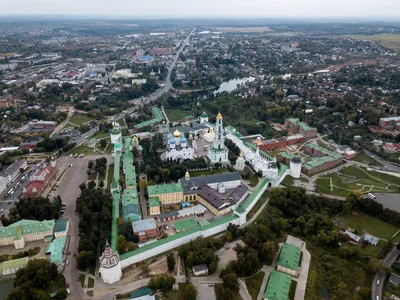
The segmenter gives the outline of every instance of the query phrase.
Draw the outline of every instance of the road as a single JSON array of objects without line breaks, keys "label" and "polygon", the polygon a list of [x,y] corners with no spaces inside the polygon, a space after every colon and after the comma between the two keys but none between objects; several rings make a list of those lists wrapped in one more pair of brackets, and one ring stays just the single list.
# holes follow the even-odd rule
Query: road
[{"label": "road", "polygon": [[70,140],[71,143],[74,142],[77,144],[75,145],[79,145],[86,141],[87,139],[91,137],[98,131],[99,131],[99,126],[96,126],[87,132],[81,135],[77,138],[74,140]]},{"label": "road", "polygon": [[[374,279],[372,283],[372,300],[378,300],[377,296],[380,300],[384,299],[382,297],[382,289],[384,285],[384,281],[386,277],[386,272],[383,270],[379,270],[375,275]],[[399,256],[400,252],[395,246],[388,254],[383,261],[383,265],[385,268],[389,268],[394,262],[398,256]],[[379,279],[380,285],[376,284]]]},{"label": "road", "polygon": [[172,88],[171,74],[177,63],[180,55],[190,39],[191,35],[195,32],[196,28],[195,27],[183,41],[182,40],[181,46],[177,52],[172,63],[169,67],[165,83],[165,86],[161,89],[159,89],[147,96],[136,99],[130,101],[131,107],[120,114],[113,119],[118,120],[124,118],[125,114],[130,114],[134,112],[135,105],[143,103],[147,103],[155,100],[165,93],[168,93]]},{"label": "road", "polygon": [[392,171],[400,173],[400,167],[388,161],[384,160],[376,155],[375,155],[367,150],[365,149],[364,148],[364,153],[371,157],[380,163],[384,165]]},{"label": "road", "polygon": [[50,134],[50,138],[55,134],[60,132],[69,121],[72,116],[73,116],[74,112],[74,109],[75,108],[71,107],[65,120],[56,127],[54,131]]}]

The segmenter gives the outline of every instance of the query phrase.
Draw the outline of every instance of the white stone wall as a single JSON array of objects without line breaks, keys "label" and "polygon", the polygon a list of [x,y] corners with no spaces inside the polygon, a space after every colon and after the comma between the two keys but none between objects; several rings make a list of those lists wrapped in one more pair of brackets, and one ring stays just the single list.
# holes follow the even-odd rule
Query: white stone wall
[{"label": "white stone wall", "polygon": [[111,284],[120,280],[122,276],[122,272],[121,263],[120,261],[115,267],[109,269],[107,268],[101,268],[101,276],[104,282]]}]

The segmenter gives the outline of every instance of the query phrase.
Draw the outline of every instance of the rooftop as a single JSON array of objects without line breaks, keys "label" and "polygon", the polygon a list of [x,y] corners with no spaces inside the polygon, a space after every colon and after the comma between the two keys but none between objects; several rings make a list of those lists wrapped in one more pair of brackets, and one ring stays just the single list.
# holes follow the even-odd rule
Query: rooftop
[{"label": "rooftop", "polygon": [[148,186],[148,193],[150,198],[150,195],[154,195],[170,193],[181,192],[183,191],[182,185],[179,181],[178,183],[165,184]]},{"label": "rooftop", "polygon": [[199,226],[197,222],[194,219],[190,218],[189,219],[178,221],[176,221],[173,225],[176,231],[180,232],[183,231],[189,230],[194,228],[198,228]]},{"label": "rooftop", "polygon": [[24,257],[22,258],[16,259],[3,262],[1,265],[1,268],[2,270],[7,269],[19,267],[27,265],[29,260],[28,257]]},{"label": "rooftop", "polygon": [[273,270],[268,280],[268,282],[264,295],[264,299],[269,300],[287,300],[292,279],[290,275],[274,270]]},{"label": "rooftop", "polygon": [[298,247],[290,244],[284,243],[278,260],[277,265],[287,268],[291,270],[297,271],[299,265],[301,253],[301,249]]},{"label": "rooftop", "polygon": [[59,232],[63,232],[67,230],[68,220],[69,219],[59,219],[57,220],[56,220],[54,229],[54,233]]},{"label": "rooftop", "polygon": [[46,245],[46,253],[51,253],[50,256],[50,258],[51,262],[56,263],[61,263],[63,259],[63,250],[65,245],[66,239],[66,237],[63,237],[55,239],[52,242]]},{"label": "rooftop", "polygon": [[160,202],[158,197],[154,197],[149,199],[149,203],[150,207],[156,207],[160,206]]},{"label": "rooftop", "polygon": [[157,228],[155,220],[152,218],[150,219],[145,219],[134,222],[132,222],[132,226],[134,234],[135,233],[140,232]]}]

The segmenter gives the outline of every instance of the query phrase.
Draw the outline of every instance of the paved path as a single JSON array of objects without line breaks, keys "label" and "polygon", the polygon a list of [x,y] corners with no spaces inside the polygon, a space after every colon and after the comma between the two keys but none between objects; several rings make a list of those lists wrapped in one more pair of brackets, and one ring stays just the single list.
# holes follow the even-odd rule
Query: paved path
[{"label": "paved path", "polygon": [[252,300],[252,298],[249,293],[247,289],[247,287],[245,283],[242,279],[238,279],[239,285],[239,293],[243,300]]}]

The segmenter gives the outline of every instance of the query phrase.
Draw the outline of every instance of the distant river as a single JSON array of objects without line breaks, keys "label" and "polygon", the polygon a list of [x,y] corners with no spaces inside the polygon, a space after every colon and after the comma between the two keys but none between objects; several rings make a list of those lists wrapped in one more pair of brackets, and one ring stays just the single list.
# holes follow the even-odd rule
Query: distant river
[{"label": "distant river", "polygon": [[254,77],[247,77],[245,78],[236,78],[222,83],[217,91],[214,92],[214,94],[224,92],[231,92],[237,88],[237,84],[243,84],[247,82],[251,82],[257,79]]}]

